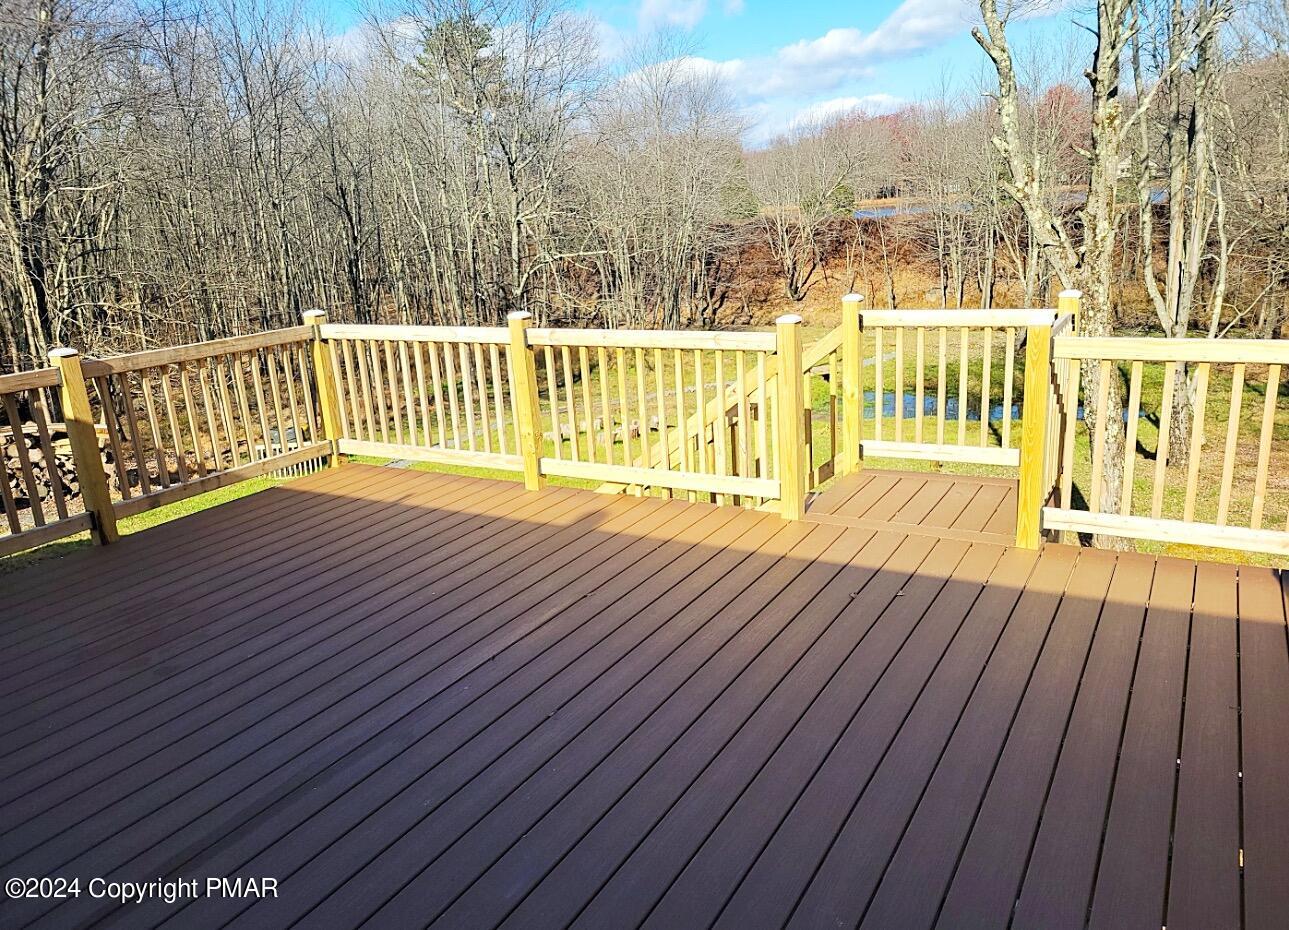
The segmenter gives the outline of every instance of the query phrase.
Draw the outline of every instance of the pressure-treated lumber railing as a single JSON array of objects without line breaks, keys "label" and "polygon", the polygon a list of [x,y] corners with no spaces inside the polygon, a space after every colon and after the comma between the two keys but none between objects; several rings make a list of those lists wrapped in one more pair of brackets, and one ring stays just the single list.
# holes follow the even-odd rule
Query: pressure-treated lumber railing
[{"label": "pressure-treated lumber railing", "polygon": [[[1289,361],[1289,342],[1274,340],[1217,339],[1090,338],[1059,336],[1053,340],[1053,365],[1068,370],[1057,503],[1043,508],[1043,528],[1289,555],[1289,502],[1282,476],[1274,473],[1272,463],[1281,460],[1289,437],[1289,403],[1283,393],[1282,374]],[[1096,417],[1081,455],[1075,447],[1080,380],[1085,407],[1090,399],[1093,411],[1105,408],[1114,379],[1126,382],[1122,459],[1110,460],[1107,419]],[[1123,491],[1116,503],[1104,497],[1105,476],[1111,468],[1120,471]],[[1183,399],[1180,390],[1190,393],[1189,428],[1177,437],[1174,413]]]}]

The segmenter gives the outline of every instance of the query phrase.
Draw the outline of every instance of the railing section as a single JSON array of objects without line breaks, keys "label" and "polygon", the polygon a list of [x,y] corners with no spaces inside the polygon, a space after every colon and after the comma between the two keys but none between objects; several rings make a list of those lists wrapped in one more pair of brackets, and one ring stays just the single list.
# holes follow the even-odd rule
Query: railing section
[{"label": "railing section", "polygon": [[[1043,509],[1044,528],[1289,555],[1289,495],[1275,467],[1289,441],[1289,410],[1282,376],[1289,359],[1289,343],[1280,340],[1087,338],[1063,336],[1053,340],[1054,366],[1068,368],[1066,400],[1057,504]],[[1115,379],[1125,395],[1122,456],[1111,460],[1108,419],[1097,417],[1090,431],[1077,432],[1078,412],[1091,401],[1093,411],[1105,408]],[[1123,491],[1116,503],[1104,495],[1106,473],[1113,468],[1121,476]],[[1081,380],[1083,404],[1077,406]]]}]

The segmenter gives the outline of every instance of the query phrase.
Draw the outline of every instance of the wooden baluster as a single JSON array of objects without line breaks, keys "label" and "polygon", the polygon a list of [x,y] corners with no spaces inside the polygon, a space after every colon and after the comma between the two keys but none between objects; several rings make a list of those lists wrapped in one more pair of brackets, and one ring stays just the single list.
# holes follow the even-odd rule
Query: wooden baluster
[{"label": "wooden baluster", "polygon": [[924,433],[924,386],[925,364],[925,327],[917,327],[915,335],[915,402],[916,406],[915,417],[915,443],[923,443]]},{"label": "wooden baluster", "polygon": [[802,432],[803,419],[800,414],[804,406],[802,393],[800,328],[801,318],[794,314],[779,317],[776,323],[777,349],[777,444],[781,513],[786,520],[801,520],[805,514],[806,479],[804,455],[805,442]]},{"label": "wooden baluster", "polygon": [[[8,523],[9,529],[12,534],[22,533],[23,527],[16,501],[7,473],[0,475],[0,500]],[[6,412],[6,417],[10,428],[16,437],[21,426],[17,419]],[[6,395],[5,400],[9,400],[10,396]]]},{"label": "wooden baluster", "polygon": [[1233,372],[1227,432],[1217,520],[1219,527],[1227,524],[1233,480],[1242,405],[1242,398],[1247,366],[1243,363],[1238,363],[1233,367]]},{"label": "wooden baluster", "polygon": [[610,403],[606,350],[602,345],[596,349],[599,380],[599,388],[601,407],[601,440],[604,446],[605,458],[605,464],[613,465],[614,420]]},{"label": "wooden baluster", "polygon": [[[11,393],[3,395],[3,404],[8,418],[13,439],[13,447],[17,453],[22,477],[26,490],[33,521],[37,527],[46,525],[40,493],[40,488],[36,480],[22,428],[22,422],[19,416],[15,395]],[[7,474],[0,474],[0,483],[7,487],[9,482]],[[54,464],[52,460],[48,460],[48,467],[53,468]],[[51,483],[58,479],[51,475]]]},{"label": "wooden baluster", "polygon": [[[452,440],[452,449],[457,450],[461,449],[459,428],[460,418],[460,411],[458,400],[457,379],[453,347],[451,343],[445,342],[442,346],[444,365],[444,372],[448,397]],[[463,375],[462,381],[468,381]]]},{"label": "wooden baluster", "polygon": [[492,426],[489,413],[484,357],[481,344],[475,343],[473,347],[473,355],[475,383],[478,394],[481,429],[485,453],[493,453]]},{"label": "wooden baluster", "polygon": [[[304,447],[305,441],[300,420],[298,416],[298,406],[297,393],[295,387],[296,377],[292,357],[292,347],[283,347],[280,356],[286,388],[291,428],[294,436],[294,444],[296,448]],[[332,380],[333,388],[338,381],[333,376]],[[343,410],[341,406],[337,404],[338,411]]]},{"label": "wooden baluster", "polygon": [[[390,408],[393,402],[392,391],[393,371],[385,372],[382,362],[382,348],[388,348],[388,343],[380,340],[370,340],[368,344],[370,351],[371,377],[371,385],[375,398],[380,427],[381,442],[388,444],[390,440],[389,428],[391,419]],[[387,390],[391,396],[387,402]]]},{"label": "wooden baluster", "polygon": [[1101,492],[1106,440],[1107,426],[1104,414],[1108,401],[1109,381],[1111,370],[1111,361],[1103,360],[1099,363],[1098,372],[1097,403],[1095,409],[1097,414],[1093,440],[1092,457],[1091,501],[1090,510],[1095,513],[1100,511]]},{"label": "wooden baluster", "polygon": [[1274,423],[1281,376],[1281,366],[1277,364],[1268,366],[1266,386],[1259,437],[1257,467],[1251,515],[1251,527],[1256,530],[1262,527],[1264,512],[1271,446],[1274,438]]},{"label": "wooden baluster", "polygon": [[671,452],[665,400],[665,374],[664,357],[661,349],[654,349],[654,376],[657,414],[659,426],[660,448],[659,464],[664,470],[671,470]]},{"label": "wooden baluster", "polygon": [[431,419],[429,408],[429,392],[426,381],[424,353],[424,345],[418,341],[411,344],[412,357],[415,367],[415,374],[418,406],[420,410],[421,430],[421,439],[420,444],[427,448],[433,447]]},{"label": "wooden baluster", "polygon": [[639,463],[645,467],[649,467],[651,463],[651,445],[650,426],[647,403],[647,393],[645,367],[645,356],[642,348],[638,347],[634,349],[638,431]]},{"label": "wooden baluster", "polygon": [[1143,366],[1142,362],[1134,361],[1131,368],[1129,400],[1127,411],[1127,428],[1125,442],[1125,456],[1123,476],[1123,485],[1120,504],[1120,515],[1127,516],[1131,514],[1133,499],[1133,488],[1139,418],[1140,413]]},{"label": "wooden baluster", "polygon": [[277,373],[275,354],[273,348],[265,348],[264,353],[265,368],[268,375],[269,389],[277,439],[277,454],[284,454],[290,450],[281,403],[281,388]]},{"label": "wooden baluster", "polygon": [[589,355],[588,348],[580,345],[577,350],[578,364],[581,386],[582,412],[586,430],[586,444],[588,461],[593,462],[597,461],[596,453],[597,441],[594,412],[592,400]]},{"label": "wooden baluster", "polygon": [[943,445],[945,441],[945,428],[947,393],[947,377],[946,366],[947,344],[947,327],[940,326],[938,331],[937,401],[937,423],[936,440],[937,444]]},{"label": "wooden baluster", "polygon": [[622,456],[624,465],[630,466],[633,461],[631,449],[631,421],[627,388],[625,357],[625,351],[621,348],[616,348],[614,358],[617,380],[619,411],[622,435]]},{"label": "wooden baluster", "polygon": [[[54,348],[48,356],[60,373],[60,400],[84,509],[90,515],[92,523],[91,536],[97,544],[106,544],[119,539],[114,509],[99,449],[95,425],[79,354],[74,349]],[[0,481],[6,493],[8,482]],[[6,497],[6,511],[12,505]],[[124,465],[118,460],[118,470]]]},{"label": "wooden baluster", "polygon": [[1062,445],[1061,506],[1066,509],[1072,508],[1073,475],[1080,392],[1081,366],[1079,359],[1064,360],[1069,369],[1067,378],[1069,386],[1067,394],[1068,402],[1065,423],[1065,438]]},{"label": "wooden baluster", "polygon": [[241,440],[238,434],[238,423],[234,409],[235,393],[230,384],[231,368],[227,373],[225,366],[229,365],[228,357],[215,358],[212,370],[212,377],[219,400],[221,414],[230,445],[230,454],[235,468],[241,465]]},{"label": "wooden baluster", "polygon": [[253,350],[247,354],[247,361],[252,373],[252,378],[257,407],[257,416],[260,429],[264,458],[273,456],[273,443],[268,424],[265,395],[263,386],[259,351]]},{"label": "wooden baluster", "polygon": [[50,434],[42,389],[36,389],[29,392],[29,404],[37,432],[38,441],[43,457],[57,516],[61,519],[67,519],[69,514],[61,478],[59,474]]},{"label": "wooden baluster", "polygon": [[[181,483],[185,483],[190,479],[186,459],[186,450],[182,440],[177,412],[168,368],[160,367],[155,370],[162,386],[164,404],[166,409],[167,421],[174,446],[178,472]],[[200,458],[200,450],[196,443],[196,438],[194,433],[194,443]]]},{"label": "wooden baluster", "polygon": [[968,392],[969,358],[970,343],[968,327],[961,327],[959,334],[959,366],[958,389],[958,430],[957,445],[966,445],[967,410],[969,405]]},{"label": "wooden baluster", "polygon": [[199,477],[205,477],[207,473],[205,453],[201,439],[201,434],[198,424],[194,395],[185,364],[181,362],[177,366],[188,427],[192,436],[197,468]]},{"label": "wooden baluster", "polygon": [[[301,388],[310,438],[314,443],[320,440],[320,429],[313,402],[315,390],[321,395],[322,389],[317,379],[319,372],[331,371],[334,396],[337,402],[337,413],[341,438],[350,438],[352,428],[346,410],[352,411],[355,426],[357,422],[357,409],[352,403],[347,409],[343,402],[345,394],[345,384],[342,380],[340,339],[312,340],[308,347],[300,346],[297,355]],[[315,351],[312,342],[322,341],[326,353],[325,365],[313,365],[311,376],[310,360]],[[352,376],[348,383],[352,389]]]},{"label": "wooden baluster", "polygon": [[574,462],[580,461],[579,438],[579,428],[576,411],[574,384],[574,371],[572,363],[572,354],[570,348],[566,346],[561,346],[561,358],[563,365],[565,402],[570,431],[570,447],[571,457]]},{"label": "wooden baluster", "polygon": [[[448,446],[448,434],[445,413],[443,394],[443,372],[440,366],[438,344],[434,342],[429,342],[426,347],[430,368],[430,375],[433,383],[432,388],[434,399],[436,432],[439,448],[446,450]],[[453,439],[453,447],[456,448],[455,435],[455,416],[452,421]]]},{"label": "wooden baluster", "polygon": [[875,349],[874,353],[875,375],[875,440],[879,441],[883,439],[884,398],[885,389],[884,372],[884,327],[877,327],[875,334]]},{"label": "wooden baluster", "polygon": [[[673,357],[676,394],[677,426],[679,433],[679,444],[681,455],[681,467],[683,471],[688,472],[693,471],[690,452],[691,438],[688,434],[688,421],[686,410],[683,371],[682,354],[680,350],[673,350]],[[695,497],[691,491],[688,496],[692,501]]]},{"label": "wooden baluster", "polygon": [[757,389],[758,405],[757,428],[757,454],[760,465],[760,477],[769,477],[773,462],[770,456],[769,437],[770,407],[770,395],[768,387],[766,356],[765,352],[757,352]]},{"label": "wooden baluster", "polygon": [[162,437],[159,421],[155,405],[152,386],[146,369],[138,371],[153,447],[154,459],[158,469],[158,478],[163,488],[170,487],[169,465],[166,459],[166,447]]},{"label": "wooden baluster", "polygon": [[359,368],[361,357],[354,340],[341,340],[344,357],[345,378],[349,396],[350,421],[353,425],[356,439],[370,441],[375,440],[370,417],[364,418],[368,411],[365,404],[366,396],[365,390],[360,393]]},{"label": "wooden baluster", "polygon": [[991,375],[993,328],[985,328],[983,336],[983,345],[980,410],[980,427],[979,446],[985,448],[988,444],[991,414]]},{"label": "wooden baluster", "polygon": [[750,407],[747,387],[746,352],[736,352],[737,402],[738,407],[737,425],[738,467],[736,473],[743,477],[754,477],[754,472],[750,465],[752,457],[751,446]]},{"label": "wooden baluster", "polygon": [[1011,435],[1013,416],[1013,396],[1015,352],[1016,348],[1015,327],[1009,326],[1005,330],[1005,348],[1001,447],[1007,449],[1011,448]]},{"label": "wooden baluster", "polygon": [[110,388],[110,383],[106,377],[99,377],[93,380],[104,414],[104,420],[108,433],[108,439],[116,467],[116,476],[122,499],[129,500],[133,496],[121,444],[122,435],[121,426],[116,413],[114,400]]},{"label": "wooden baluster", "polygon": [[513,378],[503,382],[501,378],[501,371],[500,358],[498,346],[491,343],[488,348],[494,406],[495,420],[498,437],[498,447],[500,454],[507,455],[506,424],[506,384],[513,384]]},{"label": "wooden baluster", "polygon": [[553,349],[549,346],[545,346],[543,354],[545,362],[549,408],[553,425],[553,435],[555,458],[560,461],[563,457],[562,448],[563,444],[562,427],[562,419],[559,400],[558,381],[558,374],[555,363]]},{"label": "wooden baluster", "polygon": [[1192,429],[1188,460],[1188,472],[1183,520],[1190,523],[1193,519],[1197,492],[1199,469],[1201,463],[1205,433],[1205,417],[1210,371],[1210,363],[1201,363],[1197,366],[1195,382]]},{"label": "wooden baluster", "polygon": [[400,340],[398,346],[398,354],[407,422],[407,445],[417,445],[418,426],[416,416],[416,396],[413,391],[408,341]]},{"label": "wooden baluster", "polygon": [[904,372],[904,335],[905,327],[897,326],[895,332],[894,384],[893,389],[895,403],[894,418],[895,442],[904,442],[904,432],[903,428],[904,414],[905,383]]},{"label": "wooden baluster", "polygon": [[1152,495],[1151,515],[1153,519],[1160,519],[1162,512],[1162,506],[1166,480],[1166,470],[1170,449],[1170,434],[1177,362],[1168,362],[1165,366],[1159,420],[1159,427]]}]

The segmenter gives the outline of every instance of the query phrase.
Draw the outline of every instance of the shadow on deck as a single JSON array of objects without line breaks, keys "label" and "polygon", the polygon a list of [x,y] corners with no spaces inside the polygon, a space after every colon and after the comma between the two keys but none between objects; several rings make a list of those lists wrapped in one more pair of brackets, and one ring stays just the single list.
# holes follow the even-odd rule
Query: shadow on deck
[{"label": "shadow on deck", "polygon": [[[785,522],[767,512],[555,488],[530,494],[514,483],[351,465],[303,479],[20,574],[9,587],[0,638],[0,857],[5,875],[122,879],[275,877],[278,897],[153,900],[123,905],[94,897],[0,902],[5,926],[250,927],[632,927],[1084,927],[1277,927],[1289,920],[1289,679],[1284,578],[1275,571],[1049,545],[1041,552],[869,526]],[[1006,532],[990,520],[961,523],[985,491],[979,488],[951,521],[945,501],[966,491],[913,490],[898,506],[873,472],[835,511],[872,501],[852,519],[941,518],[956,532]]]}]

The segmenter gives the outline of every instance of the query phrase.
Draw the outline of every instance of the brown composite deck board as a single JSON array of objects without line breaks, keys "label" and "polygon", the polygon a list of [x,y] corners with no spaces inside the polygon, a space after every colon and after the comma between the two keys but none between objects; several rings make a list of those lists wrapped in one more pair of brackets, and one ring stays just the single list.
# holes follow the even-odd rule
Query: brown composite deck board
[{"label": "brown composite deck board", "polygon": [[[631,587],[637,580],[629,571],[559,615],[574,631],[549,649],[532,656],[533,636],[474,671],[434,708],[435,714],[384,738],[335,777],[318,779],[300,792],[299,803],[276,813],[262,825],[285,835],[290,827],[298,827],[289,848],[267,849],[263,840],[255,844],[260,828],[223,845],[206,861],[214,868],[236,868],[255,855],[273,860],[273,868],[292,872],[317,851],[362,822],[362,811],[376,808],[420,777],[425,778],[458,747],[468,747],[454,758],[457,765],[468,765],[469,746],[479,746],[484,755],[468,772],[475,775],[506,746],[504,733],[492,729],[489,740],[473,739],[487,726],[498,719],[513,729],[512,743],[549,718],[550,714],[600,684],[594,678],[647,640],[675,614],[667,612],[668,594],[676,598],[675,611],[719,578],[721,572],[742,557],[736,550],[707,561],[700,543],[754,545],[776,532],[778,522],[755,514],[741,514],[707,536],[719,511],[698,522],[683,543],[668,543],[674,553],[689,546],[680,558],[652,576],[655,585]],[[593,618],[623,592],[613,586],[619,582],[630,592],[621,598],[625,614],[619,627],[600,631]],[[558,675],[572,649],[583,649],[587,659]],[[332,807],[329,818],[308,818],[334,800],[345,802]],[[553,619],[540,632],[562,634],[569,632]],[[559,725],[566,725],[571,715],[561,712]],[[343,793],[352,782],[359,782],[353,792]],[[655,566],[642,565],[642,572],[653,573]],[[227,915],[217,912],[210,916],[218,920]],[[488,688],[500,681],[505,687]],[[302,859],[290,857],[298,850]]]},{"label": "brown composite deck board", "polygon": [[[458,493],[443,501],[448,509],[436,510],[427,496],[403,495],[399,501],[386,503],[380,510],[388,519],[375,519],[342,538],[359,548],[350,550],[334,532],[320,542],[304,537],[250,564],[243,583],[229,587],[226,570],[196,571],[176,591],[162,598],[146,596],[119,606],[110,603],[99,607],[96,612],[101,617],[108,611],[129,610],[135,621],[115,635],[96,637],[101,624],[74,637],[69,656],[54,656],[48,664],[71,663],[75,674],[58,680],[65,704],[84,695],[69,691],[68,686],[141,654],[149,654],[154,665],[157,655],[151,651],[158,641],[174,645],[176,625],[198,613],[218,611],[220,620],[243,604],[262,610],[267,602],[282,597],[287,586],[304,587],[338,566],[351,570],[376,558],[382,547],[406,537],[407,528],[432,516],[459,520],[468,500],[496,496],[496,491],[463,486]],[[28,687],[23,695],[31,699],[40,693]],[[93,647],[92,662],[84,658],[87,647]],[[353,514],[338,514],[337,521],[355,518]],[[32,673],[41,674],[47,666],[42,665]],[[212,629],[203,623],[202,631]]]},{"label": "brown composite deck board", "polygon": [[1129,696],[1137,651],[1155,566],[1153,558],[1133,553],[1119,554],[1119,563],[1110,586],[1094,638],[1019,895],[1013,927],[1044,928],[1082,927],[1087,915]]},{"label": "brown composite deck board", "polygon": [[153,927],[420,926],[847,926],[879,928],[1128,926],[1280,927],[1289,922],[1289,727],[1289,640],[1284,573],[1050,546],[1038,554],[1002,547],[1014,531],[1015,481],[868,469],[839,479],[809,503],[816,522],[789,524],[768,513],[658,498],[610,497],[565,487],[527,493],[518,483],[355,465],[320,472],[123,540],[17,573],[0,640],[0,858],[9,874],[277,876],[282,897],[115,906],[100,899],[0,903],[4,925]]},{"label": "brown composite deck board", "polygon": [[1075,549],[1057,546],[1036,558],[1022,593],[947,746],[868,907],[862,926],[874,928],[933,926],[1015,714],[1064,593],[1076,561]]},{"label": "brown composite deck board", "polygon": [[[372,635],[374,628],[344,623],[336,628],[346,636],[332,636],[310,649],[300,648],[300,642],[287,642],[292,652],[270,649],[262,642],[244,650],[231,667],[239,677],[257,668],[268,670],[251,683],[255,690],[249,693],[203,693],[191,679],[174,682],[175,699],[166,703],[166,711],[173,715],[165,723],[165,732],[147,731],[148,739],[131,744],[131,755],[137,761],[150,747],[159,748],[235,710],[257,694],[271,694],[275,701],[302,688],[309,679],[302,677],[307,671],[314,677],[329,677],[344,656],[354,657],[354,653],[341,652],[347,635],[351,632],[366,652],[380,644],[380,639]],[[432,583],[470,555],[468,551],[437,563],[434,572],[424,573],[423,582]],[[60,760],[64,768],[73,769],[82,761],[76,756],[92,755],[99,747],[74,742],[80,734],[71,731],[70,736],[77,751],[73,758]],[[314,621],[303,638],[317,640],[329,627],[323,622],[328,616],[315,610],[309,612]],[[116,724],[109,736],[129,737],[137,722],[132,718]],[[212,676],[198,665],[204,681],[218,687],[237,683],[228,676]],[[257,711],[272,710],[273,703],[255,703]],[[119,764],[121,760],[115,757],[95,768]],[[308,605],[292,604],[297,612],[310,609]],[[41,775],[50,776],[50,766],[41,765]],[[319,605],[327,605],[324,593],[319,599]],[[178,716],[186,706],[187,716]]]},{"label": "brown composite deck board", "polygon": [[[498,818],[505,836],[510,820],[499,811],[518,784],[528,781],[528,795],[546,789],[557,799],[619,743],[630,736],[657,707],[683,685],[693,682],[696,673],[805,567],[803,562],[783,555],[812,534],[811,528],[797,525],[775,534],[758,552],[723,579],[709,595],[681,612],[682,629],[693,623],[702,625],[665,656],[648,676],[627,687],[596,694],[591,708],[598,712],[589,723],[572,714],[559,714],[505,753],[470,783],[470,792],[459,794],[450,786],[429,806],[422,798],[404,798],[402,802],[415,804],[419,815],[412,818],[390,808],[392,823],[401,826],[390,835],[389,822],[377,817],[363,824],[364,833],[375,837],[386,861],[367,868],[353,884],[348,903],[364,913],[379,905],[387,895],[373,895],[364,902],[362,886],[369,882],[379,889],[384,868],[395,873],[393,893],[485,817]],[[324,895],[334,890],[363,863],[338,843],[306,878]],[[339,871],[338,878],[315,878],[326,867]],[[343,906],[339,900],[327,903],[329,908]],[[718,615],[731,626],[712,622]],[[284,905],[286,911],[300,904]]]},{"label": "brown composite deck board", "polygon": [[[714,925],[719,926],[748,926],[753,919],[776,923],[787,918],[841,826],[851,806],[881,760],[916,698],[950,643],[957,626],[953,615],[965,593],[976,595],[980,586],[972,581],[980,571],[980,556],[964,544],[946,541],[937,545],[924,569],[909,582],[894,609],[908,631],[861,707],[841,728],[827,754],[772,835],[769,846],[756,857]],[[934,622],[940,608],[941,598],[948,598],[950,615],[945,622]],[[980,553],[989,559],[991,552],[983,547]]]},{"label": "brown composite deck board", "polygon": [[1167,887],[1168,856],[1175,796],[1176,766],[1180,742],[1181,710],[1196,565],[1178,560],[1158,560],[1134,680],[1092,903],[1090,927],[1118,928],[1127,925],[1163,925]]},{"label": "brown composite deck board", "polygon": [[1240,850],[1237,634],[1237,567],[1202,562],[1197,568],[1183,720],[1166,925],[1183,930],[1240,926]]},{"label": "brown composite deck board", "polygon": [[[156,552],[149,533],[138,537],[128,537],[117,546],[104,551],[112,559],[84,578],[71,578],[59,592],[60,598],[51,600],[47,591],[34,596],[32,605],[15,605],[15,616],[23,617],[6,643],[7,658],[22,655],[31,648],[39,648],[67,637],[76,630],[72,620],[91,614],[93,623],[111,622],[94,612],[101,603],[119,604],[126,595],[140,596],[166,590],[165,585],[171,582],[181,583],[186,574],[193,570],[193,553],[188,547],[175,547],[173,539]],[[256,514],[233,518],[227,536],[214,532],[204,538],[210,559],[221,561],[246,551],[259,551],[260,545],[229,547],[227,542],[248,538],[259,541],[259,533],[268,528],[285,529],[310,510],[334,509],[334,502],[300,495],[294,498],[274,488],[273,505],[259,510]],[[366,480],[398,486],[391,476],[371,475]],[[76,614],[70,616],[63,598],[73,602]],[[75,597],[85,597],[84,602],[71,601]],[[223,507],[211,512],[218,516]]]},{"label": "brown composite deck board", "polygon": [[950,887],[940,922],[942,927],[989,926],[1007,922],[1016,898],[1039,817],[1102,606],[1102,600],[1117,567],[1113,554],[1090,551],[1081,553],[1063,601],[1038,659]]},{"label": "brown composite deck board", "polygon": [[[210,747],[208,739],[180,740],[165,749],[165,764],[175,765],[166,779],[167,791],[199,790],[218,798],[244,785],[251,786],[277,769],[315,742],[337,732],[340,723],[355,716],[366,705],[352,697],[362,690],[365,701],[374,701],[386,691],[397,691],[416,679],[416,672],[399,661],[391,671],[373,680],[370,672],[348,673],[325,683],[321,702],[292,703],[265,715],[252,706],[243,716],[249,727]],[[110,796],[134,790],[110,808],[99,808],[96,801],[80,797],[43,815],[39,826],[47,835],[80,817],[94,817],[75,832],[79,838],[104,837],[144,816],[183,818],[176,810],[155,811],[147,794],[135,790],[156,773],[154,764],[144,771],[128,770],[105,783]],[[656,515],[677,506],[644,499],[620,499],[616,519],[589,533],[598,513],[554,535],[568,543],[551,553],[525,552],[523,557],[535,562],[518,577],[515,587],[526,595],[526,581],[537,581],[587,552],[598,552],[603,559],[614,522],[623,528],[642,519],[631,511],[652,509]],[[452,597],[434,603],[440,617],[453,603],[463,612],[448,617],[443,629],[427,623],[419,632],[429,631],[433,644],[446,653],[441,642],[451,642],[470,618],[479,616],[491,602],[508,601],[511,591],[497,585],[491,576],[509,569],[514,562],[494,552],[486,559],[478,560],[462,573],[469,580],[453,591]],[[50,868],[49,863],[76,854],[76,840],[64,832],[20,860],[31,869]]]},{"label": "brown composite deck board", "polygon": [[1285,761],[1289,756],[1289,652],[1289,632],[1284,624],[1289,591],[1271,569],[1242,566],[1239,571],[1239,610],[1241,717],[1241,750],[1243,822],[1245,926],[1252,930],[1279,927],[1289,912],[1289,846],[1289,778],[1285,778]]},{"label": "brown composite deck board", "polygon": [[1022,593],[1033,559],[1023,550],[1000,551],[985,586],[967,608],[962,624],[870,781],[861,794],[793,912],[792,923],[797,926],[857,925],[935,769],[952,733]]}]

